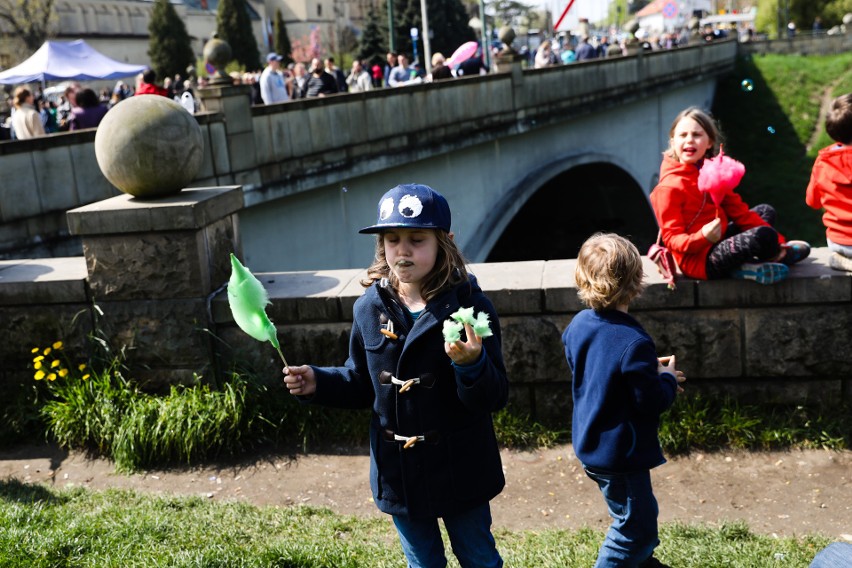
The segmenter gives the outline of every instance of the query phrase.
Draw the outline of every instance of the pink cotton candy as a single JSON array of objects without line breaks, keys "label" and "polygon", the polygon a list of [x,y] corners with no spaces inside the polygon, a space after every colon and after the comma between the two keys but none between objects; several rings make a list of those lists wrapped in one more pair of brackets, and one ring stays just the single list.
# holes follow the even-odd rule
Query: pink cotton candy
[{"label": "pink cotton candy", "polygon": [[719,207],[726,196],[734,190],[741,180],[745,172],[745,168],[742,163],[724,155],[721,147],[719,155],[710,159],[706,159],[699,173],[698,184],[699,190],[709,193],[715,205]]}]

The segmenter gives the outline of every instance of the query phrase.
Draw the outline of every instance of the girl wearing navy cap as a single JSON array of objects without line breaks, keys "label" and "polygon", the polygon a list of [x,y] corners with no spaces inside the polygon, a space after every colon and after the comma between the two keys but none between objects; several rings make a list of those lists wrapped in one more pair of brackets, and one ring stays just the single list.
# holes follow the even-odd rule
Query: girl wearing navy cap
[{"label": "girl wearing navy cap", "polygon": [[[491,414],[506,405],[509,387],[502,355],[500,327],[493,306],[468,271],[450,232],[451,213],[444,197],[426,185],[399,185],[386,193],[379,202],[377,223],[359,232],[377,234],[375,259],[362,283],[368,290],[355,302],[349,357],[343,367],[290,366],[284,369],[284,382],[290,393],[307,402],[343,408],[371,407],[370,444],[372,494],[380,510],[392,515],[409,567],[443,567],[447,562],[437,520],[443,518],[454,553],[462,567],[502,567],[491,531],[490,500],[501,492],[505,482]],[[442,335],[443,324],[457,309],[469,308],[489,314],[493,335],[481,339],[468,324],[460,341],[446,344]]]}]

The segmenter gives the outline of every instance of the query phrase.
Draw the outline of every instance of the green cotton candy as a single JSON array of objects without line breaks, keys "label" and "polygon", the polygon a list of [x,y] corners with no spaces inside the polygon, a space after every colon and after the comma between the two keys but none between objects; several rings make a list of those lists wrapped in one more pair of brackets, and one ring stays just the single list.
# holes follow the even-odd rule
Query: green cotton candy
[{"label": "green cotton candy", "polygon": [[489,316],[487,312],[478,312],[476,319],[472,326],[476,335],[481,338],[485,338],[493,335],[490,325]]},{"label": "green cotton candy", "polygon": [[460,333],[463,327],[461,323],[458,323],[452,320],[445,320],[443,324],[443,336],[446,343],[454,343],[460,340]]},{"label": "green cotton candy", "polygon": [[474,307],[468,308],[461,308],[454,313],[450,317],[454,320],[462,324],[474,325],[475,321],[474,316]]},{"label": "green cotton candy", "polygon": [[228,285],[228,299],[234,320],[243,331],[252,337],[260,341],[269,341],[276,349],[280,349],[276,329],[265,312],[266,306],[270,303],[267,291],[256,277],[246,268],[239,261],[232,252],[230,256],[232,267],[232,273]]}]

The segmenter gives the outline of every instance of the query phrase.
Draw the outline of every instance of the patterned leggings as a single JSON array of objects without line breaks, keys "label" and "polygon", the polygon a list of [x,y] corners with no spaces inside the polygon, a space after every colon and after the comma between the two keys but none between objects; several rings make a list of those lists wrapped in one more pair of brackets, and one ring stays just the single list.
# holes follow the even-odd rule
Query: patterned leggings
[{"label": "patterned leggings", "polygon": [[[724,238],[715,244],[711,248],[706,261],[706,270],[708,279],[719,279],[729,277],[731,273],[745,263],[750,262],[766,262],[780,254],[780,246],[776,230],[770,226],[762,226],[743,231],[733,223],[729,223]],[[751,209],[770,225],[774,225],[776,218],[776,212],[770,205],[760,204]]]}]

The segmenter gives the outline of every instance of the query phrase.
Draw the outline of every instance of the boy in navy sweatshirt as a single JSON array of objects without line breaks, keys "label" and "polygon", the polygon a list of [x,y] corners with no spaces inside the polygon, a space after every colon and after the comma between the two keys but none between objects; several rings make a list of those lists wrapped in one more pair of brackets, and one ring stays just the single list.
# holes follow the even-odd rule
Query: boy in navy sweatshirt
[{"label": "boy in navy sweatshirt", "polygon": [[599,485],[613,522],[600,549],[595,567],[664,567],[652,554],[659,543],[657,527],[658,506],[651,487],[650,469],[665,463],[657,433],[660,415],[671,406],[685,378],[682,372],[675,370],[675,356],[658,358],[653,340],[636,320],[628,314],[628,306],[643,290],[643,270],[639,251],[628,240],[614,234],[595,234],[584,243],[578,255],[575,279],[581,301],[590,308],[577,314],[562,335],[567,360],[573,375],[573,396],[572,439],[574,450],[589,477]]}]

